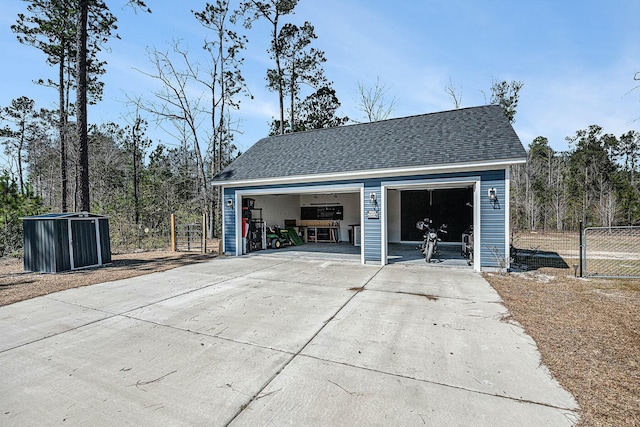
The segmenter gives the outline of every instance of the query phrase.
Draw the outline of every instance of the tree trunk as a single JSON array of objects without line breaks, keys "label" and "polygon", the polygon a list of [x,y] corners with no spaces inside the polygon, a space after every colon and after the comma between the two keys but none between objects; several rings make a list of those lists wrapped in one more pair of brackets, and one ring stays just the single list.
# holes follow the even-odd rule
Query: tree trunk
[{"label": "tree trunk", "polygon": [[[223,32],[219,32],[218,53],[220,72],[220,80],[219,120],[216,132],[218,136],[217,146],[213,147],[217,152],[216,167],[213,172],[214,176],[221,172],[224,164],[223,158],[224,154],[225,125],[224,114],[226,102],[227,90],[225,75],[225,67],[224,50],[223,45],[224,41]],[[220,198],[220,187],[216,187],[213,196],[211,203],[210,216],[210,227],[208,231],[208,237],[212,238],[215,235],[217,235],[217,218],[222,216],[222,205],[218,201]],[[213,86],[215,87],[215,81]]]},{"label": "tree trunk", "polygon": [[140,120],[137,116],[132,130],[133,144],[132,156],[133,166],[133,179],[134,201],[134,216],[135,224],[138,225],[139,223],[140,211],[138,174],[138,160],[137,156],[138,152],[139,140],[140,137],[137,132]]},{"label": "tree trunk", "polygon": [[26,122],[26,118],[23,117],[21,126],[20,139],[17,151],[17,163],[19,179],[19,190],[22,195],[26,194],[25,193],[25,189],[23,175],[22,157],[22,153],[25,142]]},{"label": "tree trunk", "polygon": [[290,94],[290,128],[291,132],[294,132],[294,124],[295,116],[294,103],[295,97],[294,90],[295,82],[294,78],[295,74],[295,69],[293,63],[292,65],[291,71]]},{"label": "tree trunk", "polygon": [[274,42],[274,53],[276,65],[276,69],[278,78],[278,88],[279,106],[280,120],[279,133],[280,135],[284,134],[284,96],[283,77],[283,73],[280,61],[281,48],[278,42],[278,36],[277,32],[278,26],[278,17],[277,6],[276,9],[276,15],[273,21],[273,34],[272,34]]},{"label": "tree trunk", "polygon": [[66,132],[67,128],[65,94],[65,85],[64,70],[65,64],[66,46],[63,44],[59,58],[59,128],[60,150],[60,169],[61,191],[61,212],[68,212],[67,198],[68,186],[66,154]]},{"label": "tree trunk", "polygon": [[80,188],[80,209],[87,212],[90,211],[89,176],[88,153],[87,114],[87,28],[88,6],[89,0],[78,0],[77,33],[77,57],[76,61],[77,67],[77,99],[76,103],[77,115],[78,160]]}]

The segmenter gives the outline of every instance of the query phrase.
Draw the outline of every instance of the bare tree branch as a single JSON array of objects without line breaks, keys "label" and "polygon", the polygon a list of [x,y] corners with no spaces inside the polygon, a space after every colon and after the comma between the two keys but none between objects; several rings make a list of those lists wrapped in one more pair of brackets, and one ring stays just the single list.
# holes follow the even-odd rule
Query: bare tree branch
[{"label": "bare tree branch", "polygon": [[387,84],[381,84],[378,76],[374,87],[365,87],[362,83],[358,82],[358,88],[360,99],[357,108],[366,115],[366,119],[370,122],[383,120],[387,119],[396,106],[396,98],[395,94],[389,102],[385,97],[390,88],[385,85]]},{"label": "bare tree branch", "polygon": [[454,106],[455,109],[459,109],[461,107],[462,99],[462,90],[457,91],[453,85],[451,77],[449,77],[449,85],[445,86],[444,90],[449,96],[453,102]]}]

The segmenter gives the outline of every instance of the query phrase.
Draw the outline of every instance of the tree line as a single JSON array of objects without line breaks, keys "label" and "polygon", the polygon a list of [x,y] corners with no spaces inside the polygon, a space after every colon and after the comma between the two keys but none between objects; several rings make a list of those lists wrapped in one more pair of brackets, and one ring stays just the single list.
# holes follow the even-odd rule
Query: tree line
[{"label": "tree line", "polygon": [[529,146],[526,163],[512,167],[511,180],[511,204],[513,225],[516,229],[570,231],[578,230],[580,221],[586,226],[640,225],[640,183],[637,178],[640,156],[640,133],[633,129],[619,136],[605,133],[603,128],[597,125],[591,125],[587,129],[579,130],[572,136],[566,138],[570,148],[566,151],[554,151],[549,145],[547,138],[541,136],[534,139]]},{"label": "tree line", "polygon": [[[18,247],[19,217],[47,211],[89,211],[108,215],[116,221],[163,232],[168,230],[170,212],[188,219],[205,213],[210,237],[220,234],[222,198],[217,187],[211,188],[209,181],[240,154],[234,142],[241,129],[236,117],[244,99],[251,98],[243,73],[244,57],[254,25],[260,21],[269,34],[258,34],[258,39],[266,39],[271,64],[265,71],[266,87],[278,97],[278,116],[273,118],[269,131],[271,135],[337,126],[351,121],[337,112],[341,104],[323,67],[327,60],[325,53],[315,47],[316,31],[309,21],[299,26],[287,21],[300,0],[217,0],[192,13],[194,20],[208,31],[201,50],[193,52],[175,40],[164,49],[150,48],[146,51],[152,71],[140,72],[160,84],[152,95],[128,98],[126,124],[87,122],[86,105],[101,102],[104,84],[101,80],[105,72],[105,45],[118,34],[117,20],[103,0],[25,0],[26,9],[11,27],[19,43],[39,49],[50,72],[34,83],[56,90],[58,101],[55,109],[37,108],[36,101],[23,96],[0,108],[0,138],[10,165],[0,172],[3,202],[0,219],[4,242],[13,242],[0,247],[0,255]],[[578,219],[600,221],[607,206],[609,221],[637,222],[636,157],[631,152],[637,133],[614,139],[592,128],[575,134],[572,152],[555,153],[539,138],[531,145],[527,164],[514,169],[512,182],[516,196],[513,217],[519,227],[564,229],[574,227]],[[359,83],[360,101],[358,108],[370,122],[387,118],[397,101],[384,99],[389,88],[377,81],[373,89]],[[501,105],[509,121],[514,122],[522,82],[493,81],[490,103]],[[147,134],[151,120],[165,129],[172,142],[152,141]],[[121,0],[121,4],[151,13],[142,0]],[[458,109],[462,96],[451,86],[445,89]]]},{"label": "tree line", "polygon": [[[315,30],[309,21],[300,26],[285,21],[293,13],[299,0],[217,0],[192,13],[194,20],[208,30],[200,52],[192,52],[173,41],[167,50],[149,48],[147,52],[153,71],[142,74],[160,83],[158,90],[149,97],[128,99],[127,126],[114,123],[89,124],[86,115],[86,105],[100,102],[104,85],[101,78],[105,72],[104,48],[110,39],[117,37],[117,20],[103,0],[28,0],[25,13],[20,13],[11,27],[19,43],[39,49],[53,72],[35,82],[58,92],[58,106],[52,110],[37,109],[34,100],[21,96],[1,109],[2,126],[0,137],[10,165],[1,172],[4,180],[21,195],[32,195],[39,200],[38,209],[57,211],[90,211],[106,214],[147,227],[168,227],[169,212],[187,215],[206,212],[210,236],[220,232],[221,195],[208,182],[239,154],[233,140],[240,127],[234,116],[245,96],[250,96],[242,73],[243,55],[251,28],[258,21],[266,22],[270,29],[267,49],[274,65],[265,71],[266,87],[278,95],[280,115],[272,120],[271,135],[341,125],[349,120],[337,114],[340,102],[322,66],[326,59],[324,52],[314,47]],[[147,136],[149,119],[160,125],[174,141],[170,143],[152,142]],[[121,0],[125,5],[151,13],[144,2],[137,0]],[[193,93],[205,94],[194,98]]]},{"label": "tree line", "polygon": [[[640,184],[637,177],[640,165],[640,133],[632,129],[618,137],[605,131],[599,125],[592,125],[587,128],[576,131],[574,136],[565,137],[570,149],[565,151],[556,151],[552,149],[547,138],[543,136],[536,137],[528,146],[526,163],[512,166],[510,177],[510,202],[512,228],[516,230],[565,231],[578,231],[580,222],[585,226],[601,226],[608,227],[620,225],[631,226],[640,225]],[[517,81],[494,81],[491,87],[491,104],[500,105],[511,124],[515,123],[520,91],[525,83]],[[459,109],[462,95],[451,83],[444,88],[456,107]],[[634,74],[634,81],[640,81],[640,72]]]}]

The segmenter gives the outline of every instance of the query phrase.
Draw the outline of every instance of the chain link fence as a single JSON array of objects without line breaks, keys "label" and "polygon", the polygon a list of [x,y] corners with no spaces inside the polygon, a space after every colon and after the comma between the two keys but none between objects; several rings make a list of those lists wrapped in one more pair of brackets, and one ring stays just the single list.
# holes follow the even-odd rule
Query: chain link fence
[{"label": "chain link fence", "polygon": [[511,271],[527,271],[546,267],[566,269],[577,275],[580,262],[580,232],[542,231],[513,230],[511,237],[510,257],[511,259]]},{"label": "chain link fence", "polygon": [[584,274],[588,277],[623,278],[640,278],[640,227],[625,226],[627,227],[589,227],[584,230]]},{"label": "chain link fence", "polygon": [[528,271],[547,267],[565,269],[577,276],[611,278],[640,278],[640,227],[634,226],[617,226],[615,227],[589,227],[583,230],[582,251],[582,264],[580,263],[581,249],[580,232],[561,232],[516,230],[512,232],[510,253],[511,271]]}]

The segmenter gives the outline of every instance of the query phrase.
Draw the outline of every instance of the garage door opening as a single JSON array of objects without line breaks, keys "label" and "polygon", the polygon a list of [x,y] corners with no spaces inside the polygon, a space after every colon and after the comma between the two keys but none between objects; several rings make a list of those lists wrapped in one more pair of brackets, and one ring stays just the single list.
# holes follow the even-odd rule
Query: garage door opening
[{"label": "garage door opening", "polygon": [[401,241],[416,242],[422,240],[423,233],[416,228],[416,222],[427,218],[431,220],[436,229],[443,224],[448,225],[446,234],[441,234],[442,242],[461,242],[462,236],[473,224],[473,210],[472,206],[473,194],[473,188],[453,189],[411,190],[400,192],[401,228]]},{"label": "garage door opening", "polygon": [[[361,193],[360,189],[325,188],[320,190],[281,192],[270,194],[265,192],[243,193],[241,197],[243,210],[240,220],[242,234],[240,246],[243,254],[254,252],[263,252],[271,255],[282,254],[286,256],[301,256],[315,258],[352,258],[357,262],[361,261]],[[246,201],[251,200],[250,208]]]},{"label": "garage door opening", "polygon": [[387,263],[413,263],[426,265],[424,255],[420,249],[424,233],[415,226],[418,221],[430,220],[433,227],[437,229],[444,224],[447,224],[446,233],[439,233],[438,253],[428,265],[464,267],[469,266],[465,243],[473,227],[475,214],[474,210],[475,184],[467,182],[458,184],[410,186],[387,189]]}]

